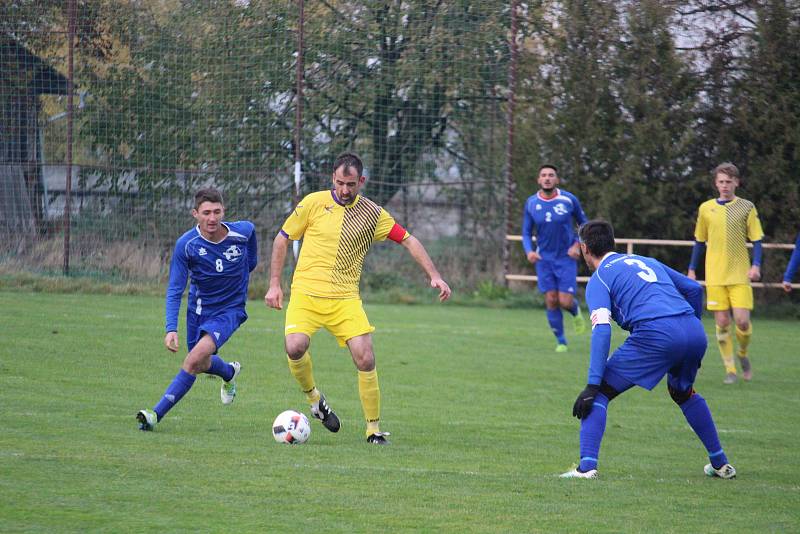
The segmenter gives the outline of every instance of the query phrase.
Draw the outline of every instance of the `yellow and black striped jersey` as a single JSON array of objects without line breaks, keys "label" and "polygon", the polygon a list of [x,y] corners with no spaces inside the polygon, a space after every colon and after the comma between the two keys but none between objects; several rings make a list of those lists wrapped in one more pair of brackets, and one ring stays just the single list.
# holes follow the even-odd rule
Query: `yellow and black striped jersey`
[{"label": "yellow and black striped jersey", "polygon": [[400,243],[409,236],[384,208],[358,194],[351,204],[341,204],[331,189],[309,194],[298,204],[281,229],[282,234],[292,240],[304,239],[292,283],[292,290],[312,296],[331,298],[358,298],[360,281],[364,258],[372,243],[390,238]]},{"label": "yellow and black striped jersey", "polygon": [[707,285],[726,285],[749,284],[748,271],[751,265],[748,251],[746,246],[747,240],[756,241],[763,239],[763,230],[754,204],[746,199],[736,197],[731,201],[721,205],[716,199],[709,200],[700,205],[695,231],[695,240],[706,243],[705,278]]}]

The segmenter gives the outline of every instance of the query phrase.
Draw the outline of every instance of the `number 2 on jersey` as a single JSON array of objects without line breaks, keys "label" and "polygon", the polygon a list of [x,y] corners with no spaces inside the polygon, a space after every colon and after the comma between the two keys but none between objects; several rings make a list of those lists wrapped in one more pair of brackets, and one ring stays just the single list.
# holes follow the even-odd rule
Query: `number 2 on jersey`
[{"label": "number 2 on jersey", "polygon": [[651,283],[657,281],[657,276],[655,272],[650,268],[645,265],[641,260],[633,258],[624,259],[624,263],[628,265],[633,265],[643,270],[636,272],[638,276],[645,281]]}]

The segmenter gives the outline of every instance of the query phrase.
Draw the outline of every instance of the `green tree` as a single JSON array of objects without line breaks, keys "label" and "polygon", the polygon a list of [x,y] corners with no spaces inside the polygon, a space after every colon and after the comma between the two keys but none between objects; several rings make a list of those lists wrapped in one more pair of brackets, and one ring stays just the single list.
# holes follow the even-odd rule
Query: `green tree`
[{"label": "green tree", "polygon": [[743,76],[735,83],[732,92],[732,119],[729,145],[723,146],[720,152],[739,165],[743,175],[742,195],[756,202],[768,239],[790,241],[799,229],[800,213],[800,118],[800,52],[796,44],[800,41],[800,6],[781,0],[769,0],[756,9],[757,22],[752,40],[746,52],[746,69]]},{"label": "green tree", "polygon": [[[616,77],[622,115],[620,135],[616,145],[622,159],[617,170],[620,182],[606,197],[610,209],[606,216],[613,220],[620,235],[635,237],[668,237],[690,235],[693,225],[689,217],[676,216],[676,203],[693,177],[689,153],[696,140],[693,125],[698,97],[698,84],[684,61],[676,54],[670,19],[672,11],[660,1],[644,0],[628,4],[625,15],[625,30],[620,41]],[[684,213],[686,208],[678,208],[678,214]]]},{"label": "green tree", "polygon": [[468,109],[473,122],[498,84],[497,72],[503,72],[507,61],[505,19],[496,2],[414,0],[407,2],[384,0],[373,2],[323,2],[312,11],[309,18],[306,79],[308,83],[308,115],[313,124],[312,139],[306,141],[305,159],[309,172],[325,181],[329,175],[329,166],[337,152],[348,148],[365,154],[371,178],[367,193],[379,203],[386,203],[407,183],[414,181],[419,175],[432,173],[431,158],[446,148],[457,131],[453,128]]},{"label": "green tree", "polygon": [[563,2],[552,2],[545,10],[543,19],[551,22],[535,32],[537,39],[526,49],[528,57],[541,51],[540,56],[523,60],[527,66],[521,87],[526,93],[520,97],[529,99],[521,105],[520,141],[517,146],[515,166],[521,200],[536,189],[537,169],[543,163],[555,164],[564,183],[563,187],[579,195],[585,193],[583,200],[591,217],[609,212],[609,203],[602,193],[622,180],[617,174],[621,157],[617,145],[621,122],[620,104],[614,89],[615,58],[618,53],[618,36],[621,30],[618,14],[611,2],[587,2],[575,0]]},{"label": "green tree", "polygon": [[87,62],[79,75],[95,100],[83,120],[83,131],[92,137],[94,151],[112,171],[105,176],[113,187],[127,187],[118,169],[132,169],[137,173],[135,183],[138,190],[169,191],[179,188],[193,190],[196,183],[224,183],[228,192],[271,194],[277,186],[286,187],[291,163],[290,143],[292,122],[292,78],[285,75],[292,70],[294,44],[292,3],[276,2],[241,5],[231,2],[191,2],[141,7],[134,4],[105,6],[97,24],[111,37],[115,48],[103,64]]}]

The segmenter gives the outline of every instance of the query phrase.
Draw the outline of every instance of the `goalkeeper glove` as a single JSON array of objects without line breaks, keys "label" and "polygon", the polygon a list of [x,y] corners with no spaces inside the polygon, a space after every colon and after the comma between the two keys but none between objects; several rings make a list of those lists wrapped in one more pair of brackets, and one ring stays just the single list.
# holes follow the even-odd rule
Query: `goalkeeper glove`
[{"label": "goalkeeper glove", "polygon": [[579,419],[584,419],[589,415],[592,409],[594,401],[600,389],[600,385],[587,384],[586,388],[579,394],[573,406],[573,416]]}]

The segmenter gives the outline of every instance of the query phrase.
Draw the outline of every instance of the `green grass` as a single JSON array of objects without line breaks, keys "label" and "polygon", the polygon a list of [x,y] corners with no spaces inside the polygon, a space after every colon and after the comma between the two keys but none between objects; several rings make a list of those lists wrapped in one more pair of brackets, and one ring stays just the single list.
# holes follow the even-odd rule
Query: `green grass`
[{"label": "green grass", "polygon": [[269,433],[272,419],[285,408],[305,409],[303,398],[288,371],[282,348],[283,315],[255,301],[249,303],[250,319],[221,352],[244,363],[235,404],[221,406],[218,380],[203,377],[152,434],[136,431],[134,412],[157,402],[182,360],[163,349],[163,300],[147,296],[55,294],[0,291],[0,398],[4,427],[0,437],[0,530],[53,532],[204,531],[259,532],[294,531],[603,532],[795,532],[800,518],[800,487],[795,470],[800,407],[797,322],[756,319],[753,346],[754,382],[725,386],[716,346],[712,343],[696,387],[709,401],[725,447],[740,476],[732,482],[704,477],[705,452],[660,384],[653,393],[633,389],[612,403],[601,455],[601,480],[558,480],[577,459],[578,422],[569,415],[574,397],[584,387],[589,336],[571,336],[571,352],[557,355],[542,311],[427,305],[411,306],[367,305],[367,312],[378,329],[374,336],[383,400],[383,429],[392,432],[392,446],[381,448],[365,443],[355,370],[348,356],[326,332],[315,335],[313,349],[316,378],[344,423],[340,434],[329,434],[315,421],[309,443],[294,447],[276,444]]}]

